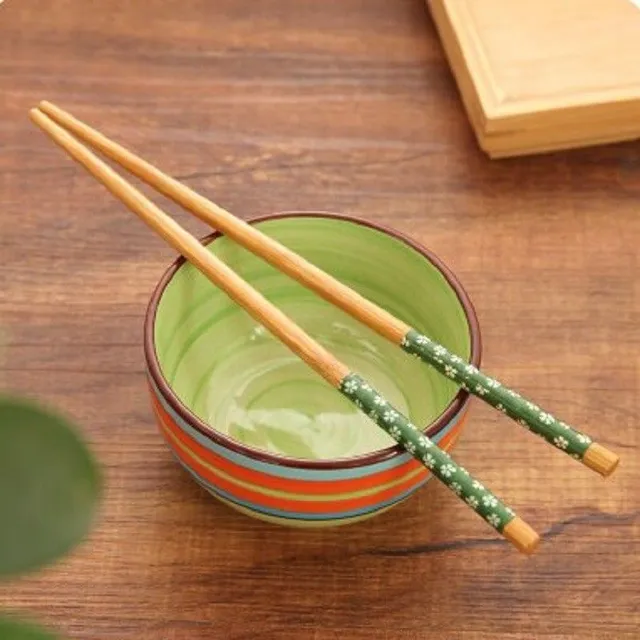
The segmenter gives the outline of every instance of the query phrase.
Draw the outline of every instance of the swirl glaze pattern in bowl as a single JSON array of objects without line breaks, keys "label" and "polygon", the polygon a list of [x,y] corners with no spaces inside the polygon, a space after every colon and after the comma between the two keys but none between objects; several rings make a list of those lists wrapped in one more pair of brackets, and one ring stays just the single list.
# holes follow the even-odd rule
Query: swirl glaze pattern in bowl
[{"label": "swirl glaze pattern in bowl", "polygon": [[[429,472],[340,394],[284,347],[191,265],[178,258],[165,274],[150,301],[145,328],[145,350],[153,407],[161,433],[174,454],[195,480],[219,499],[244,513],[280,524],[314,526],[345,524],[376,515],[407,498],[429,479]],[[264,232],[421,331],[479,366],[480,340],[475,311],[459,283],[437,257],[397,233],[351,218],[326,214],[298,213],[271,215],[252,222]],[[467,412],[470,396],[439,374],[227,238],[214,234],[203,241],[212,251],[351,368],[369,380],[443,448],[450,449],[460,434]]]}]

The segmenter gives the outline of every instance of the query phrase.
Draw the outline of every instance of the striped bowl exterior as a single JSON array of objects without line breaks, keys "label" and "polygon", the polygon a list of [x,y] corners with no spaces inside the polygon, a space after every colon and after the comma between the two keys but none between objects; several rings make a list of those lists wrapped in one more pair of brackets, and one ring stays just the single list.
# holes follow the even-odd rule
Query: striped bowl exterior
[{"label": "striped bowl exterior", "polygon": [[[213,429],[184,406],[165,377],[156,353],[155,336],[157,310],[165,289],[185,261],[179,257],[166,272],[158,284],[149,304],[145,321],[145,354],[152,404],[161,434],[178,461],[199,484],[222,502],[247,515],[277,524],[299,527],[337,526],[356,522],[379,514],[407,499],[429,480],[432,475],[426,468],[398,446],[390,446],[386,449],[355,458],[330,460],[296,460],[250,448]],[[432,252],[396,231],[370,222],[344,215],[307,212],[288,212],[269,215],[254,219],[251,223],[290,218],[321,218],[348,222],[359,227],[373,229],[399,240],[421,255],[434,266],[455,293],[466,317],[470,338],[469,361],[479,368],[481,357],[481,339],[477,317],[468,296],[452,272]],[[426,430],[427,436],[443,449],[450,450],[455,444],[465,423],[471,399],[467,391],[460,389],[449,404]],[[201,241],[206,245],[220,236],[217,231]],[[379,428],[372,422],[371,429]]]},{"label": "striped bowl exterior", "polygon": [[[161,434],[179,462],[199,484],[221,501],[245,514],[277,524],[302,527],[336,526],[360,521],[382,512],[405,500],[430,479],[430,472],[407,453],[396,451],[384,460],[372,464],[342,465],[337,460],[332,467],[308,468],[274,463],[236,451],[217,443],[190,424],[174,410],[150,377],[150,389],[153,408]],[[464,405],[438,433],[432,436],[432,440],[446,450],[451,449],[457,440],[466,419],[469,403],[468,397]]]}]

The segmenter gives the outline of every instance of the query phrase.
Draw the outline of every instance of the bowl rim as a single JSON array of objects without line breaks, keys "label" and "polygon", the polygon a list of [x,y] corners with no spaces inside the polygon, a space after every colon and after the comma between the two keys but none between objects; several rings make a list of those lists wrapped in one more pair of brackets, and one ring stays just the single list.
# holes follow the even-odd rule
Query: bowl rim
[{"label": "bowl rim", "polygon": [[[148,373],[157,390],[175,413],[188,424],[217,445],[263,463],[294,468],[334,470],[364,467],[383,462],[406,452],[399,444],[357,456],[317,460],[300,459],[269,452],[246,445],[218,431],[193,413],[174,392],[162,373],[155,347],[155,322],[159,304],[166,287],[186,260],[183,256],[177,256],[164,272],[154,289],[146,310],[144,324],[144,353]],[[419,253],[441,273],[456,295],[463,309],[469,327],[471,354],[470,362],[478,368],[481,362],[482,344],[480,329],[475,309],[468,294],[451,269],[433,252],[403,233],[384,224],[367,220],[348,214],[317,211],[300,211],[292,210],[254,216],[244,221],[253,224],[274,220],[293,218],[323,218],[342,221],[367,227],[383,233],[401,241]],[[455,416],[459,415],[470,401],[470,393],[461,388],[444,410],[429,424],[421,430],[428,437],[436,436]],[[215,231],[199,239],[206,246],[225,234]]]}]

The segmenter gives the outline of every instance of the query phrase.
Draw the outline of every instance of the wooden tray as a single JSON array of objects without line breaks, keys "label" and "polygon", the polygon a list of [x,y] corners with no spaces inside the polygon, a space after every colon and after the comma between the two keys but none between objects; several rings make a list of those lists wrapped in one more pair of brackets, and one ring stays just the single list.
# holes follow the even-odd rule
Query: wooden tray
[{"label": "wooden tray", "polygon": [[533,2],[514,0],[427,0],[480,146],[493,158],[542,152],[640,138],[640,8],[635,0],[540,0]]}]

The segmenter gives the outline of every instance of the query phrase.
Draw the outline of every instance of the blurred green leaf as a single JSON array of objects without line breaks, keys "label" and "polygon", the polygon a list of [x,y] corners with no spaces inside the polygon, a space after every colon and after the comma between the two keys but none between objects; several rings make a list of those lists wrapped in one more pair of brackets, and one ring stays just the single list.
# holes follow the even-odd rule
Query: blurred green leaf
[{"label": "blurred green leaf", "polygon": [[90,451],[75,428],[62,417],[31,401],[0,396],[0,576],[11,576],[31,571],[51,563],[67,553],[87,535],[94,519],[101,494],[102,483],[99,469]]},{"label": "blurred green leaf", "polygon": [[31,624],[12,617],[6,617],[0,616],[0,639],[5,640],[56,640],[56,636],[42,629]]}]

